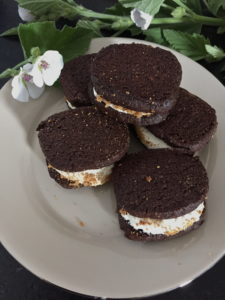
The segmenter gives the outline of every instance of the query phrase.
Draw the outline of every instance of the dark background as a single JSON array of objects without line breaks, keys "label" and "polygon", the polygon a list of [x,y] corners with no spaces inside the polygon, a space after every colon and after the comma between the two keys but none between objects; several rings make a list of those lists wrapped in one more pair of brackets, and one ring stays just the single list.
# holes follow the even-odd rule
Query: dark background
[{"label": "dark background", "polygon": [[[86,297],[71,293],[43,281],[32,274],[20,265],[0,244],[0,300],[11,300],[64,300],[85,299]],[[179,288],[171,292],[156,296],[147,298],[150,300],[170,300],[174,299],[187,300],[225,300],[225,256],[214,267],[199,278],[183,288]],[[0,38],[0,72],[9,67],[15,65],[23,59],[18,39],[12,38]],[[0,32],[17,25],[20,21],[17,11],[17,4],[12,0],[0,0]],[[97,11],[101,11],[106,7],[110,6],[116,1],[112,0],[80,0],[79,2],[88,7]],[[214,31],[206,28],[204,33],[213,37]],[[210,65],[209,69],[216,75],[216,65]],[[223,34],[216,44],[224,44],[224,36]],[[2,87],[6,80],[0,80],[0,87]]]}]

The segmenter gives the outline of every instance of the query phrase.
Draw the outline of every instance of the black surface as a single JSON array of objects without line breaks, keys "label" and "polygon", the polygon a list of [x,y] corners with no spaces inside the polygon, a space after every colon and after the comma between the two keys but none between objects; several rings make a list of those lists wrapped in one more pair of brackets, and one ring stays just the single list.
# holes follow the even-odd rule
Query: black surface
[{"label": "black surface", "polygon": [[[0,300],[64,300],[85,299],[85,297],[68,292],[60,288],[54,286],[39,279],[24,268],[0,245]],[[225,256],[210,270],[187,286],[158,296],[150,297],[147,299],[154,300],[175,300],[173,299],[188,300],[190,299],[195,300],[225,300]],[[14,65],[20,61],[22,57],[22,52],[16,39],[8,38],[0,38],[0,72],[6,68]],[[0,33],[10,27],[14,26],[20,22],[17,12],[17,4],[12,0],[0,0]],[[109,6],[115,1],[111,0],[85,0],[79,2],[99,11],[105,6]],[[4,84],[5,80],[0,80],[0,87]],[[218,234],[224,234],[223,229]],[[220,40],[224,39],[223,35]],[[210,70],[214,70],[211,66]]]}]

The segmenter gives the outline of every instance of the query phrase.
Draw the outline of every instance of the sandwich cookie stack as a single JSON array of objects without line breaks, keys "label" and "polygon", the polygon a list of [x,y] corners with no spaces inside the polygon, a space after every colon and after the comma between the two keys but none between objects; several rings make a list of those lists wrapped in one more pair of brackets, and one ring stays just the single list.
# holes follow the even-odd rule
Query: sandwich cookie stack
[{"label": "sandwich cookie stack", "polygon": [[65,65],[61,73],[60,80],[61,85],[63,89],[65,96],[65,100],[67,104],[70,109],[74,109],[81,106],[90,106],[91,102],[88,90],[89,84],[91,84],[90,76],[90,72],[91,62],[96,55],[92,54],[90,55],[86,55],[78,57],[67,63]]},{"label": "sandwich cookie stack", "polygon": [[[180,63],[170,51],[141,44],[114,44],[102,49],[99,53],[79,57],[66,64],[61,76],[61,82],[69,107],[74,108],[51,116],[37,127],[41,147],[46,159],[49,174],[56,182],[65,188],[73,188],[102,185],[112,178],[116,199],[119,224],[126,237],[133,240],[148,241],[167,239],[182,235],[200,226],[204,220],[208,187],[207,173],[196,153],[205,147],[215,133],[217,126],[216,111],[203,100],[180,87],[182,72]],[[127,154],[129,146],[129,133],[128,124],[133,124],[141,142],[149,149],[138,153]]]},{"label": "sandwich cookie stack", "polygon": [[113,172],[113,181],[115,193],[117,200],[117,208],[120,226],[128,238],[134,240],[159,240],[173,238],[188,232],[200,226],[203,222],[205,209],[205,202],[208,190],[208,180],[206,172],[198,157],[194,157],[177,150],[163,149],[152,149],[133,154],[128,155],[118,163]]},{"label": "sandwich cookie stack", "polygon": [[140,44],[120,44],[118,45],[112,45],[103,49],[98,53],[93,61],[91,69],[91,76],[93,88],[93,103],[104,113],[117,118],[126,123],[145,125],[156,124],[166,119],[170,111],[176,103],[182,73],[181,66],[175,56],[168,51],[162,49]]},{"label": "sandwich cookie stack", "polygon": [[169,147],[185,149],[195,153],[203,149],[213,137],[217,127],[217,120],[215,110],[203,100],[180,87],[178,100],[176,104],[165,121],[164,121],[159,124],[150,126],[136,126],[136,132],[141,142],[148,148],[165,148]]},{"label": "sandwich cookie stack", "polygon": [[46,158],[48,170],[51,177],[58,183],[65,188],[75,188],[85,186],[94,186],[101,185],[108,181],[110,177],[114,163],[122,158],[127,151],[129,146],[129,133],[126,124],[119,123],[99,112],[95,106],[81,107],[74,110],[64,111],[51,116],[46,120],[40,123],[37,129],[39,131],[38,135],[41,148]]}]

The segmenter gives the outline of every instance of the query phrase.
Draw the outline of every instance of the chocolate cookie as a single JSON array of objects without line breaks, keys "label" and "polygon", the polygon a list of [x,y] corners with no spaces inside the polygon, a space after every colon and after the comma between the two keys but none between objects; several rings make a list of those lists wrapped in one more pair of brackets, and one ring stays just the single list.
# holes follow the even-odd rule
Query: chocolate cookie
[{"label": "chocolate cookie", "polygon": [[159,124],[145,127],[146,128],[136,128],[137,133],[141,141],[149,148],[159,148],[161,144],[157,137],[172,147],[188,149],[193,152],[199,151],[210,141],[216,130],[217,126],[217,120],[215,111],[211,106],[201,99],[182,88],[180,89],[178,101],[165,121]]},{"label": "chocolate cookie", "polygon": [[116,114],[124,122],[136,124],[154,124],[160,122],[165,119],[172,107],[175,105],[182,73],[181,66],[175,56],[170,52],[162,49],[140,44],[114,44],[102,49],[96,56],[92,63],[91,72],[91,76],[95,98],[95,103],[102,111]]},{"label": "chocolate cookie", "polygon": [[125,231],[125,234],[128,238],[138,240],[156,240],[165,239],[177,236],[189,231],[197,227],[202,223],[205,209],[205,201],[208,190],[208,181],[207,174],[203,166],[198,157],[194,157],[179,150],[161,149],[152,149],[133,154],[129,154],[118,163],[113,171],[113,179],[114,189],[117,201],[117,208],[121,229]]},{"label": "chocolate cookie", "polygon": [[54,178],[61,186],[69,188],[83,186],[94,186],[102,184],[109,179],[112,169],[114,163],[119,160],[127,152],[129,145],[129,132],[127,126],[101,114],[95,106],[78,108],[74,110],[65,111],[51,116],[46,120],[40,123],[37,129],[39,132],[38,136],[41,148],[46,158],[50,176]]},{"label": "chocolate cookie", "polygon": [[92,105],[89,95],[88,90],[88,86],[90,83],[90,69],[91,63],[96,54],[89,54],[91,55],[86,55],[78,57],[69,62],[65,64],[60,77],[60,82],[64,92],[68,106],[72,109],[77,107],[84,106],[88,106]]}]

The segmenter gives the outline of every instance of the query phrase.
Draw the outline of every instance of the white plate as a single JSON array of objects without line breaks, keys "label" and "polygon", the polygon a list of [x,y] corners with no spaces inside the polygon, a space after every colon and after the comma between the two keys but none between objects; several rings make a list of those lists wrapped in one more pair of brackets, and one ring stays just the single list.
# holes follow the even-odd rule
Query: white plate
[{"label": "white plate", "polygon": [[[96,188],[86,188],[75,190],[65,190],[55,183],[48,175],[44,157],[40,149],[35,130],[39,122],[51,114],[66,109],[61,91],[53,88],[47,90],[41,99],[25,104],[12,100],[10,84],[6,84],[0,92],[0,135],[1,147],[0,164],[1,168],[0,183],[1,198],[0,203],[0,239],[4,246],[16,259],[37,276],[69,290],[88,295],[115,298],[136,297],[147,296],[167,291],[183,285],[195,278],[212,266],[225,252],[225,216],[224,186],[225,168],[225,90],[221,83],[200,65],[179,53],[173,52],[182,64],[183,72],[182,86],[201,97],[216,108],[219,125],[215,138],[201,155],[209,175],[210,185],[207,220],[201,228],[185,236],[169,241],[150,243],[146,244],[125,239],[119,228],[115,211],[115,198],[110,184]],[[95,52],[112,43],[129,43],[134,42],[150,44],[142,41],[120,38],[104,38],[93,40],[89,52]]]}]

